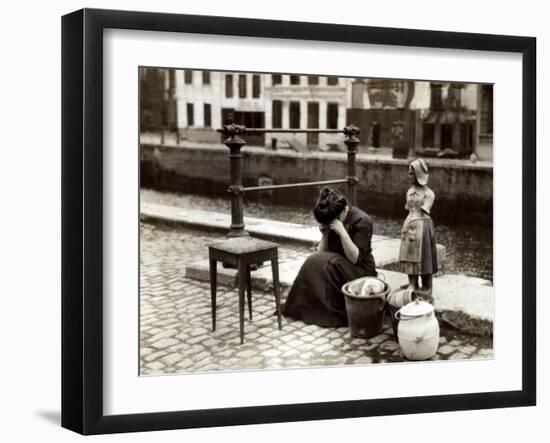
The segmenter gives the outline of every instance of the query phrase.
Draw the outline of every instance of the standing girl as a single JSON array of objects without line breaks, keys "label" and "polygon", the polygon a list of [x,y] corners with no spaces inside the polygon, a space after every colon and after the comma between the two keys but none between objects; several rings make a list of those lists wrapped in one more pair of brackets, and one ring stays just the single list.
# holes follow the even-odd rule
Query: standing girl
[{"label": "standing girl", "polygon": [[[430,214],[435,198],[435,194],[427,185],[429,176],[426,162],[421,159],[416,159],[410,163],[408,172],[411,185],[406,194],[406,203],[405,207],[409,212],[401,232],[400,259],[400,270],[408,275],[409,280],[408,289],[414,291],[422,288],[422,292],[431,300],[432,284],[432,277],[438,270],[435,231]],[[419,276],[423,282],[420,287]]]}]

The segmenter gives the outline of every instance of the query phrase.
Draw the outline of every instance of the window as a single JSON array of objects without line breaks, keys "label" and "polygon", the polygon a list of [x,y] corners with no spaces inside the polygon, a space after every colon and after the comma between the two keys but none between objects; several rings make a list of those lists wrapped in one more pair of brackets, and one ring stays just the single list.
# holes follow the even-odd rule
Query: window
[{"label": "window", "polygon": [[317,102],[308,102],[307,106],[308,120],[308,129],[315,129],[319,128],[319,103]]},{"label": "window", "polygon": [[246,75],[242,74],[241,73],[238,77],[239,98],[246,98],[247,96],[246,83]]},{"label": "window", "polygon": [[203,85],[209,85],[210,83],[210,72],[208,71],[202,71],[202,81]]},{"label": "window", "polygon": [[221,120],[222,124],[230,124],[235,122],[235,114],[234,109],[228,108],[222,108],[221,113]]},{"label": "window", "polygon": [[448,96],[449,106],[454,109],[460,109],[461,105],[462,85],[460,84],[455,83],[451,83],[448,90]]},{"label": "window", "polygon": [[282,101],[278,100],[273,100],[272,107],[272,128],[282,128]]},{"label": "window", "polygon": [[231,98],[234,96],[233,85],[233,75],[229,74],[225,76],[225,89],[226,95],[225,93],[226,98]]},{"label": "window", "polygon": [[435,137],[435,125],[430,123],[424,123],[422,126],[422,146],[425,148],[434,147],[435,145],[434,141]]},{"label": "window", "polygon": [[194,126],[194,105],[191,103],[187,103],[187,126],[190,127]]},{"label": "window", "polygon": [[296,129],[300,128],[300,102],[295,101],[291,101],[290,103],[289,114],[289,127],[292,129]]},{"label": "window", "polygon": [[185,84],[192,84],[193,78],[193,71],[191,70],[185,70],[184,73],[184,80]]},{"label": "window", "polygon": [[338,85],[338,77],[328,77],[327,80],[327,84],[330,86],[334,86]]},{"label": "window", "polygon": [[261,79],[259,75],[253,75],[252,79],[253,83],[252,88],[252,94],[253,98],[258,98],[260,97],[261,89]]},{"label": "window", "polygon": [[[308,118],[307,125],[308,129],[315,129],[319,128],[319,102],[307,102],[307,120]],[[307,146],[317,146],[319,143],[319,133],[307,133]]]},{"label": "window", "polygon": [[282,84],[282,75],[278,74],[274,74],[273,76],[272,74],[272,85],[277,85]]},{"label": "window", "polygon": [[291,75],[290,78],[290,84],[293,85],[299,85],[300,83],[300,76],[298,75]]},{"label": "window", "polygon": [[430,86],[430,94],[431,92],[430,101],[430,109],[435,110],[442,110],[443,108],[442,95],[442,85],[440,84],[431,83]]},{"label": "window", "polygon": [[204,127],[211,127],[211,105],[209,104],[204,104]]},{"label": "window", "polygon": [[480,121],[480,134],[493,134],[493,85],[481,85],[481,98]]},{"label": "window", "polygon": [[380,140],[381,128],[380,123],[376,122],[373,122],[371,130],[371,133],[372,147],[377,148],[381,146]]},{"label": "window", "polygon": [[318,85],[319,83],[319,76],[308,76],[308,84],[311,85]]},{"label": "window", "polygon": [[445,149],[447,148],[452,149],[453,147],[453,125],[451,124],[441,124],[441,149]]},{"label": "window", "polygon": [[327,129],[337,129],[338,127],[338,104],[336,103],[328,103],[327,106]]},{"label": "window", "polygon": [[176,71],[172,69],[168,71],[169,89],[169,93],[171,98],[174,94],[176,89]]},{"label": "window", "polygon": [[473,147],[473,143],[474,125],[467,123],[461,123],[460,126],[461,145],[460,147],[462,152],[468,152],[472,151]]}]

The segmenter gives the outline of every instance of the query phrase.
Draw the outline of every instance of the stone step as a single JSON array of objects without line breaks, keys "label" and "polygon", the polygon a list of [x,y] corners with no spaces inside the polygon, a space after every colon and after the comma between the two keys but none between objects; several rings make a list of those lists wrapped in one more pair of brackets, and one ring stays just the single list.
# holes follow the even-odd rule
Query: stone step
[{"label": "stone step", "polygon": [[[490,281],[478,278],[459,275],[443,275],[434,278],[433,285],[434,306],[439,317],[452,326],[465,333],[487,336],[492,335],[494,314],[494,289]],[[298,259],[280,263],[279,268],[280,275],[279,279],[283,290],[290,287],[305,259]],[[257,270],[252,272],[252,287],[257,290],[269,290],[272,286],[271,264],[265,264]],[[209,282],[209,260],[202,260],[188,265],[185,269],[185,277]],[[406,274],[389,270],[379,269],[381,276],[390,286],[393,291],[408,282],[408,278]],[[233,287],[237,285],[237,273],[235,269],[225,269],[218,263],[218,284]]]},{"label": "stone step", "polygon": [[[279,277],[280,285],[284,288],[290,287],[305,259],[297,259],[291,261],[279,263]],[[252,279],[252,288],[263,291],[272,288],[272,270],[270,265],[267,261],[264,265],[251,273]],[[201,260],[188,265],[185,269],[185,277],[203,281],[210,281],[209,270],[209,260]],[[224,268],[218,263],[217,281],[219,285],[234,287],[237,285],[237,273],[236,269]]]},{"label": "stone step", "polygon": [[[159,221],[172,224],[188,226],[196,228],[223,232],[227,232],[231,222],[229,214],[203,210],[185,209],[174,206],[161,205],[142,202],[140,210],[140,216],[143,221]],[[245,226],[250,235],[272,241],[287,241],[310,245],[317,245],[321,237],[320,231],[315,227],[304,225],[251,217],[244,217]],[[387,267],[399,261],[399,252],[400,240],[383,236],[373,235],[371,242],[375,260],[378,267]],[[437,250],[440,267],[444,269],[445,255],[445,246],[437,244]]]}]

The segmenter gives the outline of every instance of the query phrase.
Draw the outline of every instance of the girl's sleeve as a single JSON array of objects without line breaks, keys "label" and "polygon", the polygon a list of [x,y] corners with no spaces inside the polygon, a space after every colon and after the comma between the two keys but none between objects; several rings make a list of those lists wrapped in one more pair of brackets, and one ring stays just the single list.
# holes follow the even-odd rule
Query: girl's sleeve
[{"label": "girl's sleeve", "polygon": [[434,192],[430,189],[425,193],[422,203],[421,208],[425,213],[429,215],[432,208],[435,200],[435,196]]},{"label": "girl's sleeve", "polygon": [[405,210],[410,210],[409,203],[409,194],[410,190],[411,189],[407,190],[405,197],[406,202],[405,205]]},{"label": "girl's sleeve", "polygon": [[358,259],[356,264],[362,264],[366,262],[367,258],[372,252],[371,243],[373,229],[372,225],[372,221],[368,217],[364,217],[357,222],[354,227],[352,233],[351,238],[353,242],[357,247],[359,251]]}]

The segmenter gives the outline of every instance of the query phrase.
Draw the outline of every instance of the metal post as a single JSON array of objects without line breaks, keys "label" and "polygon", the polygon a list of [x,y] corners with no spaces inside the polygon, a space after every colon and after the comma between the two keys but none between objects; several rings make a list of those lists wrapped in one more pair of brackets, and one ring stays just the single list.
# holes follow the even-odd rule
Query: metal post
[{"label": "metal post", "polygon": [[356,160],[357,148],[360,142],[358,136],[360,132],[359,128],[353,125],[346,126],[343,131],[346,137],[344,141],[347,149],[348,162],[347,160],[348,172],[347,178],[348,184],[348,197],[349,201],[352,205],[356,205],[357,200],[356,195],[356,185],[359,181],[357,176],[356,165]]},{"label": "metal post", "polygon": [[246,236],[250,235],[244,230],[243,207],[243,201],[244,189],[242,185],[242,159],[241,148],[247,143],[239,136],[245,133],[245,127],[233,124],[223,126],[223,133],[225,137],[224,142],[226,146],[230,149],[230,185],[227,190],[231,195],[231,225],[228,233],[228,237]]}]

